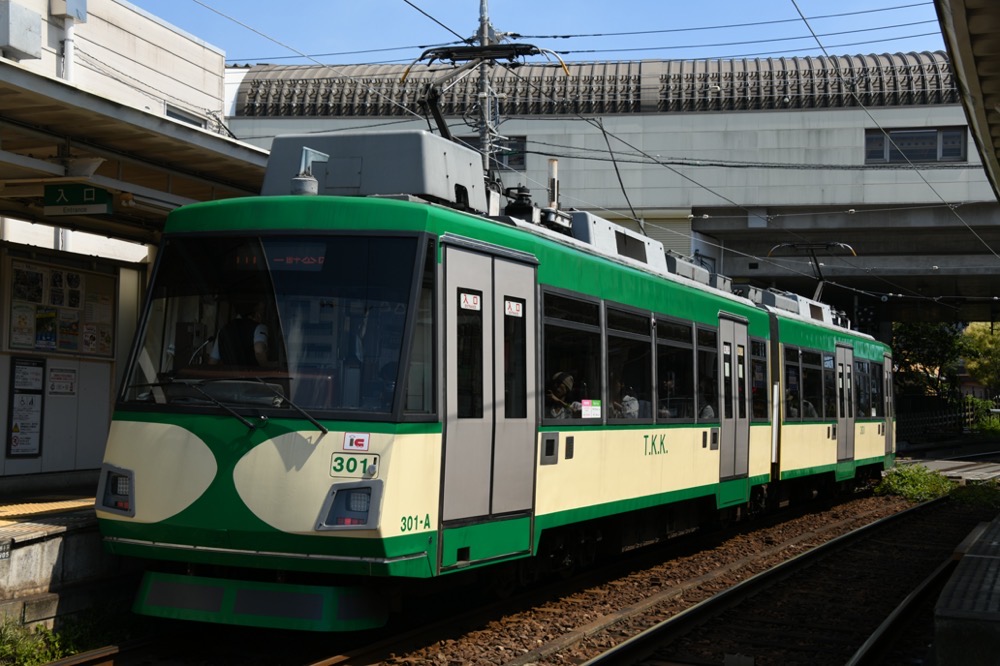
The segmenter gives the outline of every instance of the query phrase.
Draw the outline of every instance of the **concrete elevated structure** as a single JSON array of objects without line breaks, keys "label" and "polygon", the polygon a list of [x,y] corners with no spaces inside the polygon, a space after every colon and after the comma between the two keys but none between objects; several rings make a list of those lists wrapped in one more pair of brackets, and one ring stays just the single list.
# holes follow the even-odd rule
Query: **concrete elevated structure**
[{"label": "concrete elevated structure", "polygon": [[[1000,293],[1000,260],[990,249],[1000,246],[1000,210],[970,135],[954,75],[944,52],[725,60],[568,63],[568,75],[556,64],[492,69],[490,85],[498,94],[500,176],[504,186],[526,185],[539,201],[545,200],[550,158],[559,159],[560,203],[624,222],[735,282],[815,295],[822,281],[821,298],[859,323],[933,319],[992,320]],[[418,103],[427,87],[448,74],[448,65],[415,66],[403,81],[404,66],[259,66],[229,69],[227,115],[232,132],[265,149],[276,134],[342,130],[427,128]],[[463,122],[477,110],[478,78],[474,73],[442,94],[442,110],[456,135],[478,145],[477,131]]]}]

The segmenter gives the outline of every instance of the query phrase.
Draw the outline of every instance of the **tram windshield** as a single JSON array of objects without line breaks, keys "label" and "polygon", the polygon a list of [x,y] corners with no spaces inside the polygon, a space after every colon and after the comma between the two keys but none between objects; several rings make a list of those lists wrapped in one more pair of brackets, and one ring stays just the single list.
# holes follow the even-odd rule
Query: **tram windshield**
[{"label": "tram windshield", "polygon": [[[151,292],[151,302],[122,397],[125,404],[136,403],[223,408],[229,410],[254,407],[297,409],[305,413],[336,412],[390,414],[397,406],[408,412],[428,413],[433,409],[430,371],[431,339],[429,328],[432,286],[426,273],[433,268],[417,255],[421,243],[418,237],[307,236],[249,237],[177,237],[164,244]],[[397,388],[404,377],[409,377],[405,399],[397,400]],[[404,355],[403,340],[413,339],[414,353]],[[422,316],[414,318],[410,302],[414,299]],[[405,335],[410,321],[418,330]],[[401,372],[405,358],[410,372]]]}]

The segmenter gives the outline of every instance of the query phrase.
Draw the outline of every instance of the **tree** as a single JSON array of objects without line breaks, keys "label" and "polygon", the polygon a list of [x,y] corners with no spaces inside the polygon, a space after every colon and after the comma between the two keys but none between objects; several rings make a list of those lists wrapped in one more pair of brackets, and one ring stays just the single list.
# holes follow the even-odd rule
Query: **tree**
[{"label": "tree", "polygon": [[895,369],[896,392],[900,395],[927,395],[949,399],[956,398],[959,392],[957,368],[959,359],[964,355],[963,332],[965,325],[961,323],[936,322],[932,323],[894,323],[893,328],[893,358]]},{"label": "tree", "polygon": [[994,332],[992,324],[984,322],[973,322],[964,330],[965,362],[966,368],[970,376],[987,388],[991,398],[1000,395],[1000,330]]}]

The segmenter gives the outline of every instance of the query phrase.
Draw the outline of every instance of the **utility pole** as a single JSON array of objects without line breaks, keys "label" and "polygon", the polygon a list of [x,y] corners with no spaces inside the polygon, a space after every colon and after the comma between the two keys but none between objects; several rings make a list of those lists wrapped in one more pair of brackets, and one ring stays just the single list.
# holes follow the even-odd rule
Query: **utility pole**
[{"label": "utility pole", "polygon": [[[479,66],[479,96],[480,114],[480,143],[484,174],[490,175],[492,169],[493,139],[491,130],[488,75],[489,67],[487,61],[483,60]],[[490,27],[488,15],[488,0],[480,0],[480,12],[479,45],[484,48],[490,46]]]}]

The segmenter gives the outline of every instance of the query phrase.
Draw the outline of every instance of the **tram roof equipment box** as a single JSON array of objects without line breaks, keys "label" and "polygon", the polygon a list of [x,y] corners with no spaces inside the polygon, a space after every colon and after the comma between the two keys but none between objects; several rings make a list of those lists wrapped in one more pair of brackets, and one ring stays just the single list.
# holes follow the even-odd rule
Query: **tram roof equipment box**
[{"label": "tram roof equipment box", "polygon": [[476,151],[422,130],[384,132],[289,135],[277,136],[273,141],[261,193],[265,195],[291,194],[291,181],[302,174],[304,148],[314,152],[310,166],[311,174],[317,181],[317,193],[323,195],[365,196],[380,195],[411,195],[452,205],[467,206],[474,211],[485,211],[487,207],[481,155]]}]

